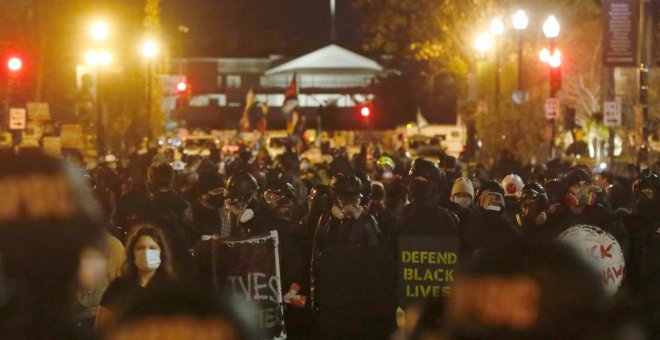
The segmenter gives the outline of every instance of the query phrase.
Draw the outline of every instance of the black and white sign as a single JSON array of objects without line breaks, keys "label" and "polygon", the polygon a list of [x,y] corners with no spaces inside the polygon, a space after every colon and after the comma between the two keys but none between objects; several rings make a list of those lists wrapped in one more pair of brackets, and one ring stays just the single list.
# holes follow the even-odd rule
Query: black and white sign
[{"label": "black and white sign", "polygon": [[247,239],[227,240],[213,239],[211,246],[213,278],[214,284],[220,288],[230,291],[235,298],[251,303],[254,307],[254,318],[260,327],[264,337],[268,339],[286,339],[283,315],[279,255],[278,250],[279,240],[277,231],[272,231],[269,235]]},{"label": "black and white sign", "polygon": [[612,101],[604,102],[603,113],[603,122],[605,126],[614,127],[618,127],[622,125],[622,110],[621,101],[617,100],[618,101]]},{"label": "black and white sign", "polygon": [[558,119],[560,114],[560,102],[558,98],[547,98],[545,104],[545,115],[547,119]]},{"label": "black and white sign", "polygon": [[25,108],[11,108],[9,114],[9,130],[25,130],[26,126],[27,113]]}]

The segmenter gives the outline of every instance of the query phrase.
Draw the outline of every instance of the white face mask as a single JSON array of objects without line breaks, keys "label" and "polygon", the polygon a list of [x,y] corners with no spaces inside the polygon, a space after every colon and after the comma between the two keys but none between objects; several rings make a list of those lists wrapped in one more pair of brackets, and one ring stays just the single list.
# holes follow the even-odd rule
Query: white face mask
[{"label": "white face mask", "polygon": [[471,203],[471,199],[469,198],[459,197],[455,197],[457,198],[453,198],[453,202],[459,205],[464,208],[468,208],[469,207]]},{"label": "white face mask", "polygon": [[142,271],[152,271],[158,269],[161,263],[160,255],[161,251],[156,249],[143,249],[135,251],[135,265]]}]

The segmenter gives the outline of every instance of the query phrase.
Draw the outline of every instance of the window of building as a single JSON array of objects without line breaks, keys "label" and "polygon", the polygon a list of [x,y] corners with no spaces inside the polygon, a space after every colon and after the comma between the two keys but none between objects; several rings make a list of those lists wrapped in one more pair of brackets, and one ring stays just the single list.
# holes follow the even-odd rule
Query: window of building
[{"label": "window of building", "polygon": [[217,78],[217,86],[218,88],[222,88],[223,86],[223,77],[222,75],[218,75]]},{"label": "window of building", "polygon": [[228,88],[240,88],[241,86],[241,76],[237,75],[227,75],[226,80],[226,84]]}]

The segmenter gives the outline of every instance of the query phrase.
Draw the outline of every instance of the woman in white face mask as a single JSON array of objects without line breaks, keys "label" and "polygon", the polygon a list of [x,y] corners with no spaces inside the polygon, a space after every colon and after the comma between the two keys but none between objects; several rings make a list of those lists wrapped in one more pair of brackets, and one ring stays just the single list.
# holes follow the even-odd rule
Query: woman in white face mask
[{"label": "woman in white face mask", "polygon": [[124,265],[122,275],[112,282],[103,296],[96,320],[96,327],[103,330],[113,323],[117,312],[156,287],[168,284],[175,280],[177,276],[174,271],[171,261],[171,252],[163,234],[160,230],[150,225],[145,225],[134,229],[126,243],[126,261]]}]

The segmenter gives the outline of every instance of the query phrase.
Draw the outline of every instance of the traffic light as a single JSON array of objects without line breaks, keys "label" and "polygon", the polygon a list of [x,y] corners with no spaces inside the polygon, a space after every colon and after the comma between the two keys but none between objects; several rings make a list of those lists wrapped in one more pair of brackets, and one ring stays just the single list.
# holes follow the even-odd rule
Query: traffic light
[{"label": "traffic light", "polygon": [[23,63],[21,59],[17,57],[10,57],[7,62],[7,66],[10,72],[16,72],[20,71],[23,65]]},{"label": "traffic light", "polygon": [[561,67],[550,67],[550,79],[551,93],[551,97],[555,97],[556,93],[561,89],[562,85],[562,74]]},{"label": "traffic light", "polygon": [[562,52],[558,49],[555,49],[550,57],[549,56],[548,63],[550,67],[550,77],[551,93],[551,97],[555,97],[556,93],[561,89],[562,85],[562,73],[561,69],[562,59]]},{"label": "traffic light", "polygon": [[360,109],[360,114],[364,117],[366,118],[370,116],[371,112],[371,109],[367,106],[362,106]]},{"label": "traffic light", "polygon": [[179,93],[186,93],[188,86],[186,82],[185,82],[182,81],[177,83],[176,88]]}]

